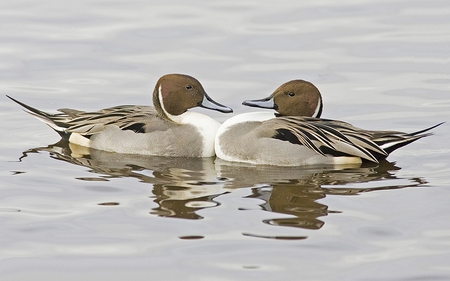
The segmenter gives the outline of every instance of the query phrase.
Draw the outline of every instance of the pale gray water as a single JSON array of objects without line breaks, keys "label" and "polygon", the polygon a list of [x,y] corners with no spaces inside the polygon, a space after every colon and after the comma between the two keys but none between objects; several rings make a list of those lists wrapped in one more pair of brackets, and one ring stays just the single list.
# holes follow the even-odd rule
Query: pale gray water
[{"label": "pale gray water", "polygon": [[[450,152],[448,123],[434,130],[436,134],[397,151],[380,167],[350,167],[345,169],[252,167],[215,162],[211,159],[174,159],[118,155],[98,152],[82,157],[83,152],[63,144],[53,146],[58,140],[58,135],[5,98],[0,98],[1,133],[0,150],[0,280],[378,280],[450,280]],[[171,72],[186,73],[198,78],[214,99],[235,109],[235,114],[254,110],[240,106],[242,100],[266,97],[283,82],[297,78],[309,80],[318,86],[324,97],[324,117],[344,120],[363,128],[415,131],[450,119],[450,3],[446,1],[236,1],[14,1],[0,2],[0,91],[41,109],[50,111],[63,107],[91,110],[122,104],[151,104],[150,94],[158,77]],[[198,109],[221,121],[231,116]]]}]

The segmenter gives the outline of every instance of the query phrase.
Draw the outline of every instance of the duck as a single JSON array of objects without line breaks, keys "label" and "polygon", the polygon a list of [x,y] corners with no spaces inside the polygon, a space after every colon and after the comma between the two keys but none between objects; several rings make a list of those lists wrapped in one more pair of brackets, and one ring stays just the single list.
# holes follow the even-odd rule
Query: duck
[{"label": "duck", "polygon": [[22,106],[26,112],[44,122],[57,132],[62,138],[74,144],[89,148],[111,152],[131,154],[176,157],[215,157],[215,134],[220,126],[219,122],[208,116],[197,112],[188,111],[192,108],[199,107],[226,113],[234,112],[231,108],[218,103],[208,96],[200,82],[194,77],[183,74],[166,74],[159,78],[154,88],[153,95],[153,106],[129,105],[124,105],[107,108],[92,112],[83,111],[65,108],[58,109],[59,113],[48,113],[34,108],[8,96],[13,101]]},{"label": "duck", "polygon": [[411,133],[392,131],[363,130],[343,121],[321,118],[323,107],[323,102],[321,94],[317,87],[310,82],[299,79],[286,82],[277,88],[269,97],[255,100],[247,100],[241,103],[245,106],[276,110],[275,113],[265,112],[253,112],[236,115],[223,123],[216,134],[215,147],[217,158],[227,161],[253,164],[283,166],[359,164],[365,162],[379,163],[393,151],[417,140],[431,135],[430,130],[442,124],[443,122],[423,130]]}]

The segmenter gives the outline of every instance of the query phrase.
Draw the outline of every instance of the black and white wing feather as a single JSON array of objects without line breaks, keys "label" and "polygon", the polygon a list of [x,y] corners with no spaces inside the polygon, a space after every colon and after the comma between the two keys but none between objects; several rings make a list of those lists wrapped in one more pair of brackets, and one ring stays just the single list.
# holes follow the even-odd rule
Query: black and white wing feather
[{"label": "black and white wing feather", "polygon": [[426,132],[442,124],[438,124],[427,129],[412,133],[407,133],[392,131],[375,131],[363,130],[353,126],[348,123],[340,121],[307,117],[277,117],[264,122],[265,126],[270,125],[274,131],[273,138],[304,146],[312,150],[321,155],[342,156],[356,156],[369,161],[376,162],[387,157],[394,150],[421,138],[431,134]]}]

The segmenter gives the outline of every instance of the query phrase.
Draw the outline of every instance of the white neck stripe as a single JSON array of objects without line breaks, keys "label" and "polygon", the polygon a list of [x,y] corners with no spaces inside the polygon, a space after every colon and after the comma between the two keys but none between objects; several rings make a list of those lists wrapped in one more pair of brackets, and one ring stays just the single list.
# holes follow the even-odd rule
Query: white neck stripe
[{"label": "white neck stripe", "polygon": [[318,113],[319,114],[322,104],[322,100],[320,98],[317,105],[317,106],[314,113],[312,117],[317,118]]},{"label": "white neck stripe", "polygon": [[180,115],[173,115],[167,112],[167,111],[165,108],[162,95],[162,85],[160,85],[158,89],[158,92],[159,102],[163,112],[164,112],[168,119],[176,123],[178,123],[183,124],[183,117],[184,113]]}]

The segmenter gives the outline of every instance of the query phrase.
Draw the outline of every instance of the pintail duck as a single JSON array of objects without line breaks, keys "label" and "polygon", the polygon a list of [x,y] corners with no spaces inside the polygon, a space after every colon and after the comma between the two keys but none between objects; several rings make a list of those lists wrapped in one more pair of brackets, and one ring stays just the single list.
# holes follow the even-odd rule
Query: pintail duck
[{"label": "pintail duck", "polygon": [[194,107],[201,107],[227,113],[231,113],[232,109],[216,102],[209,97],[198,80],[190,76],[179,74],[169,74],[161,77],[157,82],[153,92],[153,101],[154,107],[148,106],[125,105],[108,108],[93,112],[88,112],[71,109],[58,109],[60,113],[52,114],[41,111],[18,101],[8,96],[12,100],[25,108],[27,112],[44,122],[60,134],[62,138],[79,145],[96,149],[113,152],[162,156],[191,157],[210,157],[215,155],[214,148],[214,137],[221,124],[208,116],[187,110]]},{"label": "pintail duck", "polygon": [[424,137],[431,135],[428,131],[442,124],[442,123],[423,130],[411,133],[392,131],[376,131],[359,129],[345,122],[320,118],[323,107],[320,91],[312,83],[302,80],[293,80],[282,85],[270,96],[264,99],[243,101],[243,105],[276,110],[277,114],[260,112],[241,114],[233,117],[224,122],[217,132],[215,146],[217,157],[229,161],[282,166],[293,166],[323,164],[348,164],[369,161],[377,163],[388,156],[392,151]]}]

